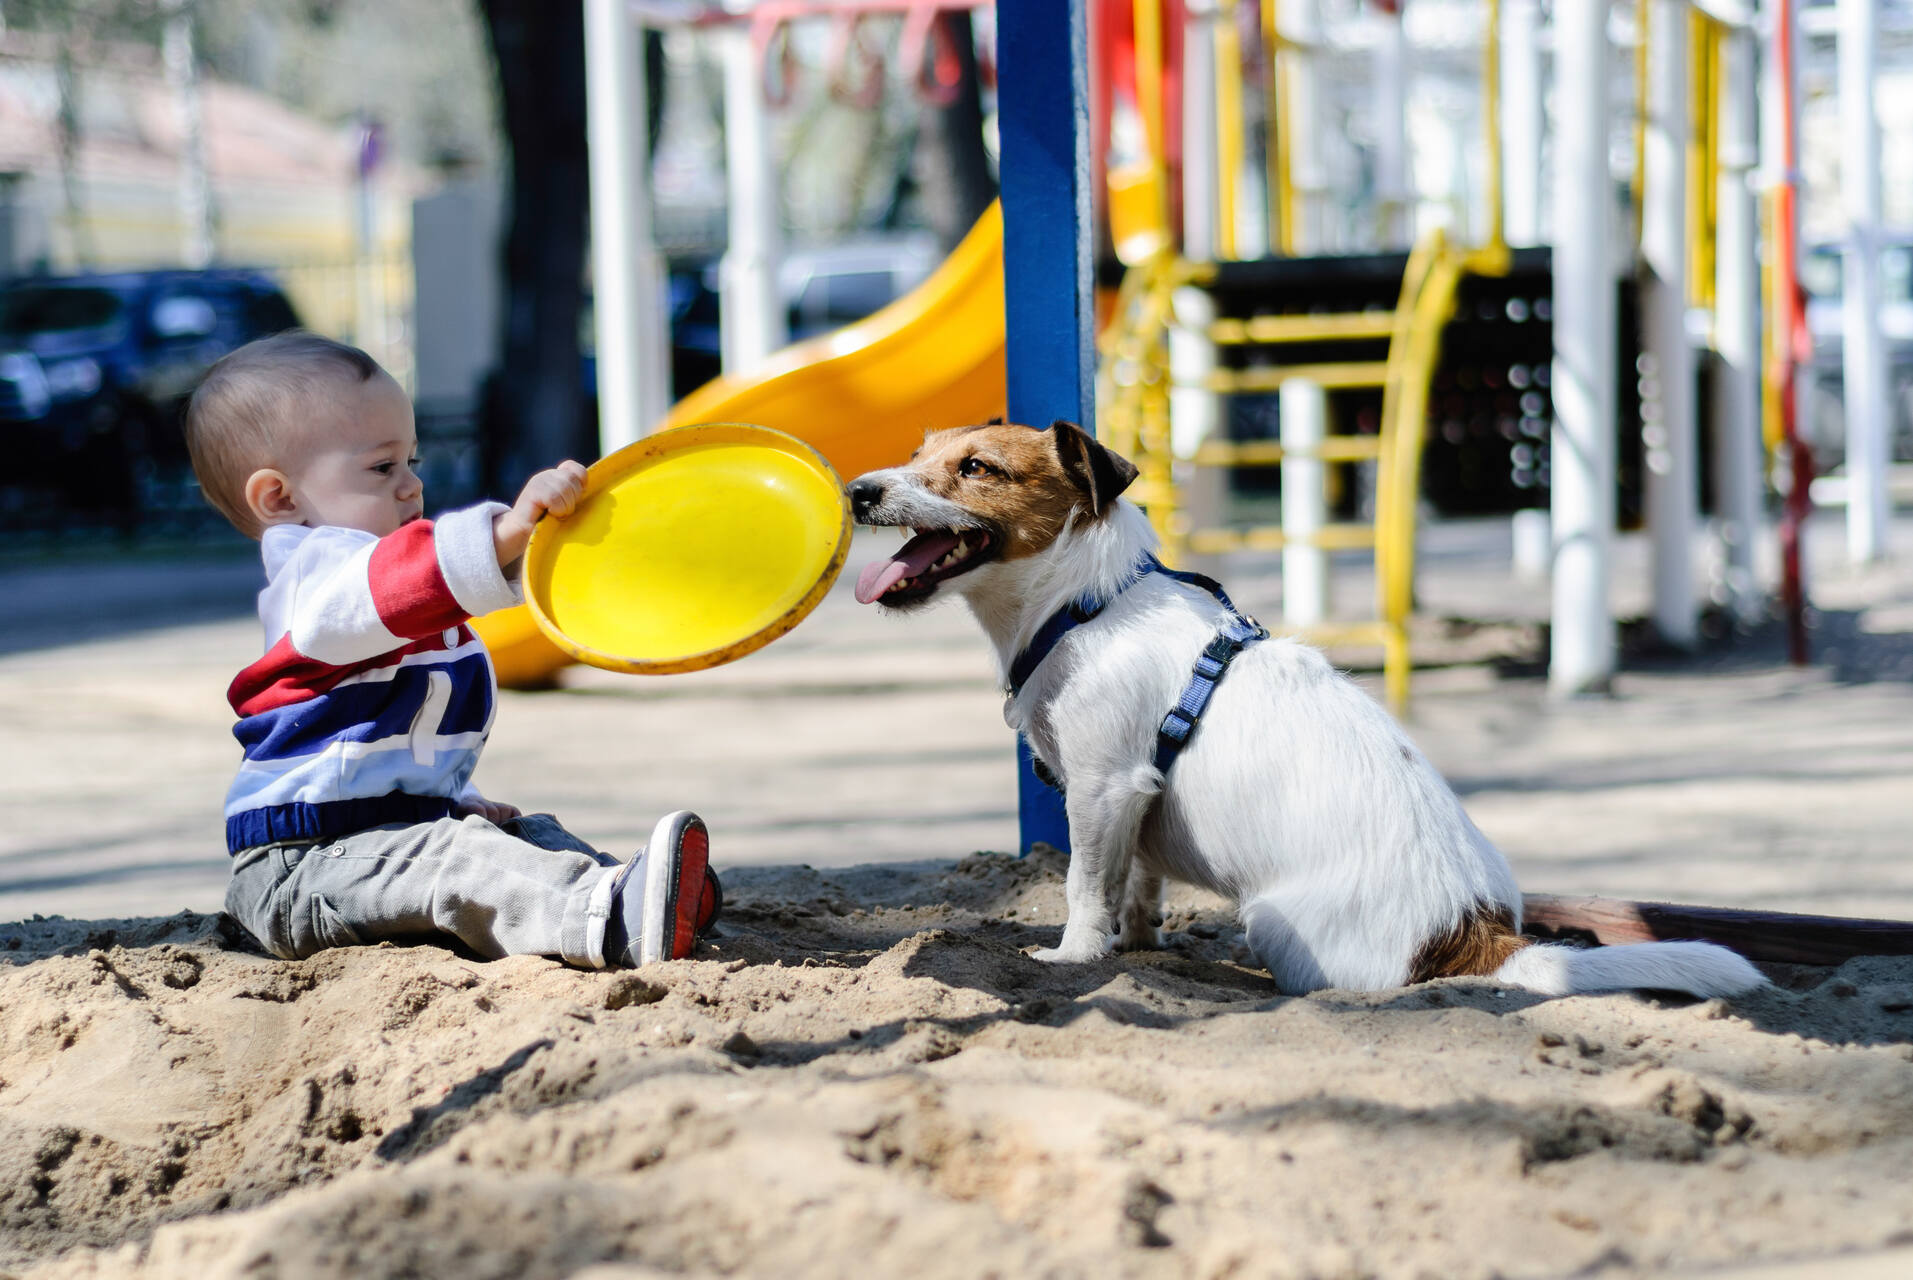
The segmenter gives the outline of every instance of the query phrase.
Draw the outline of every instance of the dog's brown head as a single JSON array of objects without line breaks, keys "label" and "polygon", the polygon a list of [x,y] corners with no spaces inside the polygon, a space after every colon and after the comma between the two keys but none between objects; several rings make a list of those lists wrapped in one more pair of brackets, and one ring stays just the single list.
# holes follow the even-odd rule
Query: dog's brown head
[{"label": "dog's brown head", "polygon": [[847,486],[855,520],[866,525],[913,527],[917,534],[891,559],[866,567],[856,591],[860,602],[907,606],[929,598],[942,583],[990,563],[1040,555],[1068,527],[1073,515],[1099,520],[1138,474],[1134,465],[1100,444],[1078,425],[1059,420],[1046,430],[1000,422],[932,432],[904,466],[866,473]]}]

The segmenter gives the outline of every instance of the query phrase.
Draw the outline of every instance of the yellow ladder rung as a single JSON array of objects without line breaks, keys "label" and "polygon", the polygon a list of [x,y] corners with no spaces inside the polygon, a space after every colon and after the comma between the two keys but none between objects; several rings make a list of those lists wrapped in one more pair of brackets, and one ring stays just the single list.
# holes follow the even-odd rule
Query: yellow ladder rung
[{"label": "yellow ladder rung", "polygon": [[1277,526],[1258,526],[1246,528],[1209,528],[1190,530],[1183,540],[1189,553],[1200,555],[1218,555],[1241,551],[1277,551],[1291,545],[1306,545],[1325,550],[1365,550],[1375,547],[1376,537],[1374,526],[1364,523],[1325,524],[1312,536],[1304,540],[1292,540]]},{"label": "yellow ladder rung", "polygon": [[1381,442],[1379,436],[1332,436],[1324,439],[1318,448],[1307,450],[1286,449],[1278,441],[1206,442],[1188,460],[1198,466],[1275,466],[1292,459],[1338,462],[1364,461],[1380,458]]},{"label": "yellow ladder rung", "polygon": [[1220,320],[1210,325],[1209,336],[1216,344],[1275,344],[1314,341],[1340,341],[1390,338],[1395,320],[1393,312],[1377,312],[1304,315],[1282,315]]},{"label": "yellow ladder rung", "polygon": [[1222,370],[1209,374],[1199,386],[1220,393],[1275,390],[1289,380],[1306,380],[1330,389],[1381,387],[1386,379],[1386,361],[1368,361],[1285,365],[1233,370]]}]

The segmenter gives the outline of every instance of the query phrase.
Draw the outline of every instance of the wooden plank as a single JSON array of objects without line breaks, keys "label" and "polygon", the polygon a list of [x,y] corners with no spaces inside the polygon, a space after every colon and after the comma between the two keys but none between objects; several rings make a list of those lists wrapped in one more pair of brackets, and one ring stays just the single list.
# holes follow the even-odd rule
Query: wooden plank
[{"label": "wooden plank", "polygon": [[1913,955],[1913,922],[1878,919],[1836,917],[1780,912],[1528,893],[1524,895],[1524,932],[1535,937],[1590,940],[1606,945],[1668,940],[1700,940],[1722,944],[1753,960],[1832,965],[1860,955]]}]

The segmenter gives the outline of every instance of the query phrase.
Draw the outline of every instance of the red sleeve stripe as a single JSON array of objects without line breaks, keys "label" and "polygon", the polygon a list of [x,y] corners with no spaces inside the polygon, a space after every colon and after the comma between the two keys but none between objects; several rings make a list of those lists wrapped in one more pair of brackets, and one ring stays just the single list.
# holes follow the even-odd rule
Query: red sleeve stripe
[{"label": "red sleeve stripe", "polygon": [[229,687],[228,699],[236,714],[246,717],[311,699],[325,693],[352,676],[382,667],[398,665],[406,655],[447,648],[442,635],[432,635],[362,662],[343,665],[328,664],[303,655],[294,646],[290,635],[285,635],[261,658],[240,672]]},{"label": "red sleeve stripe", "polygon": [[458,626],[469,616],[454,597],[439,566],[432,521],[415,520],[380,540],[370,556],[368,577],[374,604],[382,624],[395,635],[415,639]]}]

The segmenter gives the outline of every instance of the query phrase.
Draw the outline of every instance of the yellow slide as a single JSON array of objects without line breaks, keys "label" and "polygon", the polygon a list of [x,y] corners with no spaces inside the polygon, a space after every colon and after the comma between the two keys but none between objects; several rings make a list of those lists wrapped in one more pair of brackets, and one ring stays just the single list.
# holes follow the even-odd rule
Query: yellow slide
[{"label": "yellow slide", "polygon": [[[799,437],[821,452],[844,481],[870,469],[902,462],[929,430],[984,420],[1003,413],[1006,400],[1004,297],[1001,206],[993,204],[949,258],[918,288],[863,322],[780,351],[746,377],[720,377],[680,401],[659,429],[705,422],[740,421],[771,427]],[[529,688],[549,685],[558,670],[573,660],[539,631],[527,608],[522,606],[478,618],[473,625],[490,649],[501,686]]]}]

